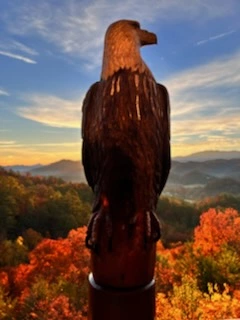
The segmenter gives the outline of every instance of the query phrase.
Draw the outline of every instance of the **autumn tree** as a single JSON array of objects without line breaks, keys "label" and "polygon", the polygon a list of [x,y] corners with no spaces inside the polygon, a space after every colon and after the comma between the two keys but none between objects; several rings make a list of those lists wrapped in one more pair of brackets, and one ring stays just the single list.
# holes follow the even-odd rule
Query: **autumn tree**
[{"label": "autumn tree", "polygon": [[23,210],[25,205],[25,193],[24,186],[20,184],[16,178],[6,176],[2,176],[0,180],[0,239],[11,238],[9,239],[14,239],[16,233],[17,225],[17,219]]},{"label": "autumn tree", "polygon": [[208,292],[209,284],[217,284],[219,289],[223,291],[225,284],[231,285],[233,291],[240,280],[240,257],[238,253],[231,247],[224,245],[219,252],[215,253],[213,256],[209,255],[197,255],[196,259],[197,263],[198,272],[196,276],[198,280],[198,284],[200,289],[205,292]]},{"label": "autumn tree", "polygon": [[[66,239],[52,240],[54,239],[45,239],[29,254],[29,264],[21,264],[16,268],[12,288],[12,295],[19,298],[17,307],[23,319],[27,319],[25,315],[34,314],[41,315],[45,308],[53,308],[53,305],[58,305],[57,301],[65,301],[65,307],[54,313],[53,319],[57,319],[57,314],[61,320],[61,314],[64,316],[69,313],[69,319],[75,319],[70,314],[76,315],[76,319],[82,319],[82,313],[86,305],[87,291],[87,276],[89,272],[89,252],[85,246],[85,239],[86,227],[72,230]],[[43,316],[41,319],[45,319]]]},{"label": "autumn tree", "polygon": [[230,293],[228,285],[226,285],[223,292],[219,290],[217,285],[209,285],[208,293],[204,293],[199,290],[196,279],[191,278],[186,274],[182,279],[181,284],[174,284],[172,291],[167,294],[157,293],[156,302],[156,320],[205,320],[239,318],[240,316],[240,300]]},{"label": "autumn tree", "polygon": [[240,216],[238,212],[233,209],[229,208],[222,211],[223,210],[210,209],[206,212],[201,215],[200,220],[200,225],[195,228],[194,235],[194,245],[195,249],[200,251],[203,255],[212,255],[217,252],[221,249],[222,245],[227,244],[233,246],[236,250],[240,251]]},{"label": "autumn tree", "polygon": [[196,204],[197,209],[201,212],[206,212],[210,209],[213,208],[217,208],[223,210],[227,208],[232,208],[238,211],[240,211],[240,197],[238,196],[233,196],[232,194],[222,193],[216,196],[210,197],[208,197],[202,200],[197,203]]},{"label": "autumn tree", "polygon": [[194,236],[194,247],[198,269],[197,279],[200,289],[207,292],[208,290],[209,283],[218,284],[220,290],[223,290],[226,283],[230,285],[234,289],[236,285],[240,280],[240,217],[238,212],[233,209],[229,208],[224,210],[210,209],[207,212],[203,213],[200,219],[200,225],[195,229]]},{"label": "autumn tree", "polygon": [[71,229],[80,227],[87,224],[91,211],[91,199],[90,190],[86,185],[69,183],[65,182],[61,179],[53,177],[45,178],[39,176],[35,177],[27,174],[23,175],[1,169],[0,172],[0,240],[15,240],[18,236],[22,236],[29,228],[41,234],[41,236],[54,238],[63,237],[67,237],[68,233]]},{"label": "autumn tree", "polygon": [[28,262],[28,251],[27,247],[23,244],[23,239],[24,238],[20,237],[15,240],[16,241],[9,240],[5,240],[0,243],[0,267],[11,267],[16,266],[22,263]]}]

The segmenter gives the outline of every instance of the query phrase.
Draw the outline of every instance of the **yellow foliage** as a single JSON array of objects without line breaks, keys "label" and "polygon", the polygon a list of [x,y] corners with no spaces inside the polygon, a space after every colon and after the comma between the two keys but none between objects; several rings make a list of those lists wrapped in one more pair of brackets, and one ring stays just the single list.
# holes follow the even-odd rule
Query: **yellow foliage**
[{"label": "yellow foliage", "polygon": [[182,280],[182,284],[179,286],[174,285],[173,292],[167,296],[162,293],[158,293],[156,299],[156,319],[163,320],[211,320],[235,318],[240,317],[240,304],[239,295],[230,296],[229,287],[225,285],[225,290],[221,293],[216,285],[209,285],[209,293],[207,294],[201,292],[197,287],[197,281],[185,275]]}]

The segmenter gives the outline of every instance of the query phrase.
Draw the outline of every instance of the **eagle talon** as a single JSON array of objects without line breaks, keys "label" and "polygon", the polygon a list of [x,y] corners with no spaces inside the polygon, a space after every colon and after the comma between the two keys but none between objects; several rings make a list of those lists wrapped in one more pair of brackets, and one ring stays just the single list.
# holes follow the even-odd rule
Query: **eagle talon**
[{"label": "eagle talon", "polygon": [[161,233],[159,228],[159,232],[157,232],[153,233],[153,234],[152,238],[154,242],[157,242],[161,237]]},{"label": "eagle talon", "polygon": [[147,242],[151,241],[156,242],[160,239],[161,236],[160,225],[159,221],[156,215],[153,211],[147,211],[146,214],[146,230],[145,241]]},{"label": "eagle talon", "polygon": [[85,244],[88,249],[91,249],[92,246],[91,241],[91,237],[87,235],[85,239]]},{"label": "eagle talon", "polygon": [[100,248],[99,250],[99,245],[97,243],[93,243],[91,249],[94,253],[99,254]]},{"label": "eagle talon", "polygon": [[112,251],[112,222],[110,217],[109,216],[108,212],[104,206],[103,208],[102,208],[98,211],[93,213],[89,223],[86,237],[85,241],[86,245],[86,247],[90,249],[96,253],[99,253],[100,249],[101,237],[105,237],[105,233],[107,236],[107,240],[108,242],[107,247],[109,251]]},{"label": "eagle talon", "polygon": [[98,244],[94,241],[92,239],[90,235],[87,235],[85,240],[85,244],[88,249],[90,249],[96,253],[100,252],[99,251]]}]

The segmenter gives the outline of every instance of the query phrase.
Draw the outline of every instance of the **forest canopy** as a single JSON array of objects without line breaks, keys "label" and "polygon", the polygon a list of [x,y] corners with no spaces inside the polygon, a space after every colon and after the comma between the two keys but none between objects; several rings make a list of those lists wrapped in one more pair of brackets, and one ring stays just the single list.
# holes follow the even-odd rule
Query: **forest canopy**
[{"label": "forest canopy", "polygon": [[[7,320],[33,319],[46,320],[87,320],[87,276],[90,272],[89,253],[85,246],[86,225],[90,217],[92,197],[90,189],[84,184],[67,183],[61,179],[52,177],[46,178],[23,175],[1,169],[0,176],[0,319]],[[190,203],[176,198],[163,197],[158,201],[157,213],[161,221],[163,236],[157,247],[157,259],[155,272],[156,284],[156,303],[157,319],[162,320],[200,319],[207,320],[240,317],[240,199],[226,193],[194,203]]]}]

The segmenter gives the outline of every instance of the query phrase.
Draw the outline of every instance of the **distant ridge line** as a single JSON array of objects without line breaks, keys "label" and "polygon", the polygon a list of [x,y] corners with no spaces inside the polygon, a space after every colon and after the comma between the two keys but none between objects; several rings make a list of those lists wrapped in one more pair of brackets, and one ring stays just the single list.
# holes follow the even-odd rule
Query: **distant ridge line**
[{"label": "distant ridge line", "polygon": [[173,160],[178,161],[186,162],[189,161],[199,161],[218,160],[223,160],[240,159],[240,151],[234,151],[236,150],[230,151],[225,151],[211,150],[207,150],[209,151],[204,151],[195,153],[185,156],[181,156],[173,157]]}]

